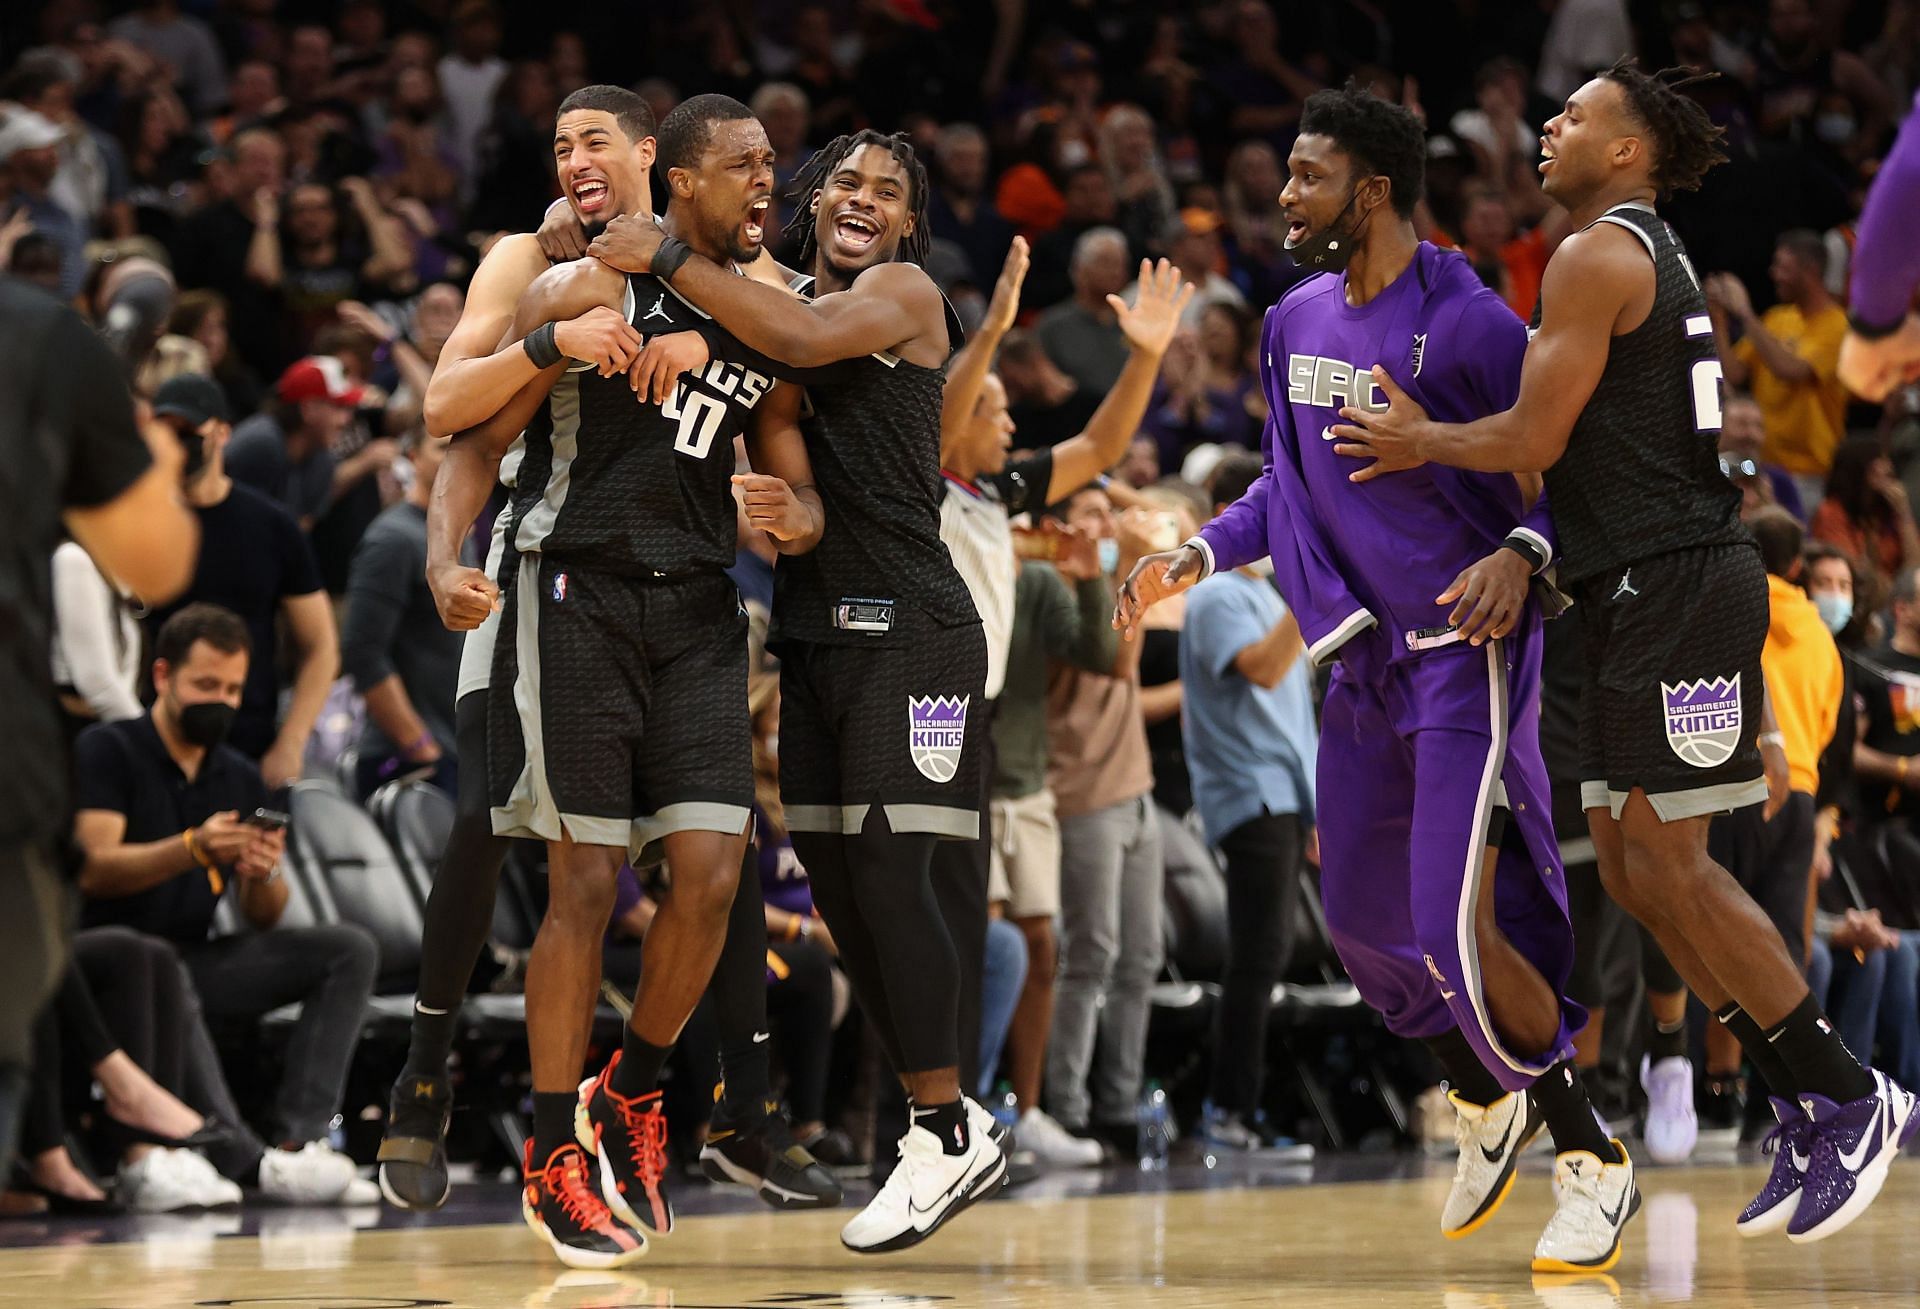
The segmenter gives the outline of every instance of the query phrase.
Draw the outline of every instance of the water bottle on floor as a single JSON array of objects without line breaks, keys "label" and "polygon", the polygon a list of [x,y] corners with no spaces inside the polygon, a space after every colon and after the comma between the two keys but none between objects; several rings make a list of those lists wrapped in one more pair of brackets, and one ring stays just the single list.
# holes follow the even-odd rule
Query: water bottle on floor
[{"label": "water bottle on floor", "polygon": [[1158,1172],[1167,1169],[1173,1134],[1170,1106],[1165,1092],[1158,1080],[1149,1080],[1144,1084],[1136,1116],[1140,1170],[1148,1172]]},{"label": "water bottle on floor", "polygon": [[991,1102],[991,1114],[996,1121],[1009,1131],[1016,1127],[1019,1116],[1018,1101],[1009,1081],[1002,1080],[996,1084]]}]

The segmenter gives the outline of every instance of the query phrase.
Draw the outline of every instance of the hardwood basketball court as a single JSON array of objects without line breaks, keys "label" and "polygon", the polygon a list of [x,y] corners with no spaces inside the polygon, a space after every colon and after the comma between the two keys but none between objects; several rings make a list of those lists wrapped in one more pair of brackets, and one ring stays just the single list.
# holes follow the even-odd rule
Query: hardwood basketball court
[{"label": "hardwood basketball court", "polygon": [[[1643,1172],[1646,1206],[1629,1230],[1627,1253],[1610,1278],[1535,1282],[1526,1262],[1552,1202],[1542,1160],[1533,1159],[1504,1211],[1482,1232],[1459,1244],[1441,1239],[1436,1222],[1451,1168],[1409,1160],[1333,1160],[1316,1169],[1243,1169],[1231,1179],[1190,1167],[1163,1178],[1049,1179],[969,1213],[916,1252],[862,1259],[841,1249],[836,1235],[850,1210],[784,1215],[717,1196],[735,1212],[689,1217],[637,1268],[617,1273],[572,1272],[558,1265],[518,1221],[439,1226],[390,1211],[289,1211],[127,1220],[109,1229],[9,1223],[0,1257],[0,1303],[46,1309],[406,1309],[552,1306],[556,1309],[961,1309],[972,1306],[1172,1307],[1282,1305],[1330,1309],[1435,1306],[1439,1309],[1579,1309],[1676,1304],[1788,1309],[1912,1305],[1920,1300],[1920,1165],[1897,1166],[1878,1205],[1848,1232],[1815,1247],[1737,1237],[1731,1220],[1765,1175],[1760,1162]],[[461,1187],[455,1202],[502,1220],[517,1212],[511,1186]],[[1385,1180],[1326,1181],[1347,1172],[1405,1173]],[[1119,1194],[1077,1194],[1096,1187],[1138,1188]]]}]

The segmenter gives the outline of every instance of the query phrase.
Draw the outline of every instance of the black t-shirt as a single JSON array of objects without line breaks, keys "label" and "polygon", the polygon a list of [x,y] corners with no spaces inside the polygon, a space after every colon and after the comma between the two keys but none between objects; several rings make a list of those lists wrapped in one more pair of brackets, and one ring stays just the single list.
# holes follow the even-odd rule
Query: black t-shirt
[{"label": "black t-shirt", "polygon": [[[256,765],[229,746],[219,747],[205,755],[196,777],[188,778],[166,749],[150,717],[96,725],[81,734],[75,746],[75,808],[112,811],[126,817],[125,843],[138,844],[173,838],[218,812],[233,811],[244,817],[268,803],[268,792]],[[206,940],[219,897],[212,871],[197,867],[132,896],[88,900],[81,915],[84,927],[119,925],[184,944]],[[231,869],[218,873],[222,886],[233,882]]]},{"label": "black t-shirt", "polygon": [[[1873,749],[1896,756],[1920,756],[1920,658],[1903,654],[1888,646],[1858,655],[1855,660],[1855,689],[1864,706],[1866,720],[1860,743]],[[1920,792],[1863,777],[1860,781],[1860,815],[1864,820],[1894,813],[1909,817],[1920,816]],[[1920,789],[1920,772],[1916,772],[1915,787]]]},{"label": "black t-shirt", "polygon": [[187,603],[210,602],[232,610],[246,622],[253,644],[243,701],[231,733],[231,744],[248,757],[258,759],[272,744],[276,733],[279,681],[276,668],[276,622],[283,599],[322,591],[321,578],[311,550],[297,523],[285,509],[249,487],[235,483],[228,497],[217,505],[197,509],[202,531],[201,553],[191,587],[175,605],[151,615],[149,626],[155,633],[168,616]]},{"label": "black t-shirt", "polygon": [[136,426],[121,362],[80,317],[51,296],[12,277],[0,276],[0,506],[0,679],[0,738],[16,764],[0,791],[0,847],[48,842],[68,827],[66,747],[51,677],[51,557],[60,538],[63,510],[100,506],[122,494],[151,465],[151,456]]}]

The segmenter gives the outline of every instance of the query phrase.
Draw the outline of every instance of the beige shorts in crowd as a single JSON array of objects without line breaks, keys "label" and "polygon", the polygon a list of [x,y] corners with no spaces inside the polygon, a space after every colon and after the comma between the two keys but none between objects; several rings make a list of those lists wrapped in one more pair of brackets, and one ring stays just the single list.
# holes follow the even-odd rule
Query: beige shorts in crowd
[{"label": "beige shorts in crowd", "polygon": [[1052,791],[1044,789],[1021,798],[993,798],[990,802],[990,901],[1005,903],[1008,918],[1040,918],[1056,916],[1060,908],[1061,862],[1061,840]]}]

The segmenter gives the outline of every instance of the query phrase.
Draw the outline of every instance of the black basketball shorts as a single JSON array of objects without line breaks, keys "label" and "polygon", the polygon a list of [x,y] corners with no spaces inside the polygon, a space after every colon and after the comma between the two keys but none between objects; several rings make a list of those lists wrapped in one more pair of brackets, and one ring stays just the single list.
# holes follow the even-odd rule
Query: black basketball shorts
[{"label": "black basketball shorts", "polygon": [[1583,808],[1608,808],[1617,819],[1632,789],[1642,789],[1663,823],[1732,810],[1766,799],[1763,765],[1757,745],[1764,691],[1761,657],[1769,626],[1769,589],[1757,549],[1747,544],[1691,548],[1650,557],[1582,582],[1577,599],[1585,613],[1586,671],[1580,706]]},{"label": "black basketball shorts", "polygon": [[627,848],[635,857],[650,842],[678,830],[700,830],[739,834],[749,826],[752,797],[751,732],[747,709],[747,621],[734,584],[722,573],[670,580],[647,580],[581,569],[536,553],[522,556],[506,593],[489,694],[487,760],[493,830],[499,835]]},{"label": "black basketball shorts", "polygon": [[781,667],[780,786],[787,827],[792,831],[857,834],[878,806],[890,831],[971,840],[980,837],[987,718],[985,693],[986,649],[982,627],[971,624],[932,632],[910,643],[842,644],[790,642],[783,650]]}]

